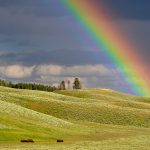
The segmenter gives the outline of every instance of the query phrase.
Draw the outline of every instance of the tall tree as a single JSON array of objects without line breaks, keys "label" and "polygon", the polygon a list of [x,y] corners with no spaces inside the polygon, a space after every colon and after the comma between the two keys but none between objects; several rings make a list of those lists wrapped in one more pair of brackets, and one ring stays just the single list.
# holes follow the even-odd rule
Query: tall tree
[{"label": "tall tree", "polygon": [[73,89],[81,89],[81,83],[79,79],[80,78],[75,78],[73,84]]},{"label": "tall tree", "polygon": [[62,81],[60,84],[60,90],[65,90],[66,89],[65,85],[65,81]]}]

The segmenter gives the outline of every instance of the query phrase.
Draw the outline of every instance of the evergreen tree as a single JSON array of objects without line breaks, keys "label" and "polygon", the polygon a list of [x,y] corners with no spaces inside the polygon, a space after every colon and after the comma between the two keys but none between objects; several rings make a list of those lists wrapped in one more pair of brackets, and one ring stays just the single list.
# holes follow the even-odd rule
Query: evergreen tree
[{"label": "evergreen tree", "polygon": [[79,79],[80,78],[75,78],[74,81],[73,85],[73,89],[81,89],[81,83]]},{"label": "evergreen tree", "polygon": [[60,84],[60,90],[65,90],[66,89],[65,85],[65,81],[62,81]]}]

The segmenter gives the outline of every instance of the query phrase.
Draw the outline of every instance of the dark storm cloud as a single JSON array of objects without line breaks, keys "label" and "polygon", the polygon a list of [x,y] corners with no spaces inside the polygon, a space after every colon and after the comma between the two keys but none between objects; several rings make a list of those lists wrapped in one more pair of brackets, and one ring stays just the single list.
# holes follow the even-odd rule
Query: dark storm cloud
[{"label": "dark storm cloud", "polygon": [[104,4],[109,11],[112,16],[114,16],[114,18],[124,19],[128,19],[145,20],[150,20],[150,0],[94,0],[99,4]]},{"label": "dark storm cloud", "polygon": [[[3,8],[9,8],[9,10],[10,12],[15,14],[19,12],[19,13],[23,13],[35,15],[44,17],[49,16],[64,16],[69,15],[65,9],[61,6],[60,1],[61,0],[0,0],[0,7]],[[97,3],[101,5],[102,4],[109,8],[110,12],[116,16],[123,19],[135,19],[150,20],[150,1],[148,0],[95,0]]]},{"label": "dark storm cloud", "polygon": [[[4,51],[7,53],[0,56],[1,62],[12,63],[21,63],[32,64],[48,63],[68,65],[79,64],[93,64],[102,63],[106,64],[111,63],[106,56],[102,54],[101,49],[97,49],[92,42],[92,39],[89,39],[90,35],[86,34],[84,29],[82,30],[77,20],[76,21],[69,11],[63,8],[59,0],[0,0],[0,22],[1,20],[0,29],[0,51]],[[115,12],[119,18],[125,19],[144,19],[148,19],[150,16],[149,10],[150,5],[150,1],[146,0],[140,1],[142,0],[101,0],[106,6],[111,8],[110,11]],[[141,50],[142,55],[149,61],[147,57],[149,54],[149,47],[148,40],[150,37],[149,28],[149,24],[147,25],[139,24],[139,22],[134,24],[129,22],[125,23],[120,23],[118,20],[118,23],[127,34],[129,30],[129,38],[134,39],[136,43],[138,43]]]},{"label": "dark storm cloud", "polygon": [[[48,1],[48,0],[43,1],[39,0],[15,0],[9,1],[11,0],[6,0],[1,2],[0,17],[1,22],[0,26],[0,30],[1,36],[0,35],[1,43],[2,47],[6,48],[3,50],[10,51],[12,50],[17,51],[34,51],[32,50],[39,51],[48,50],[53,51],[54,49],[58,50],[59,49],[68,49],[72,50],[81,49],[85,44],[82,43],[83,39],[84,39],[87,47],[88,45],[85,37],[79,37],[79,34],[83,34],[77,29],[77,22],[72,22],[74,17],[70,18],[70,13],[67,17],[66,11],[57,0],[52,0]],[[2,43],[4,36],[8,36],[5,38],[10,40],[6,40]]]},{"label": "dark storm cloud", "polygon": [[[9,12],[11,12],[13,14],[21,13],[24,14],[31,14],[37,16],[43,17],[54,16],[54,17],[58,16],[62,16],[66,15],[66,13],[62,7],[59,0],[0,0],[0,8],[9,8]],[[58,10],[60,11],[56,11],[56,9]]]},{"label": "dark storm cloud", "polygon": [[150,69],[149,63],[150,65],[150,58],[149,60],[150,52],[150,44],[149,46],[150,32],[149,28],[150,26],[150,21],[131,20],[125,20],[123,21],[118,21],[118,23],[120,27],[121,31],[123,31],[127,34],[127,38],[130,43],[135,47],[136,51],[136,53],[144,59],[147,65],[147,67],[149,67]]},{"label": "dark storm cloud", "polygon": [[[19,12],[15,14],[12,14],[9,9],[0,9],[0,18],[1,22],[0,27],[0,33],[3,34],[23,34],[23,33],[30,34],[34,33],[47,34],[45,33],[49,34],[49,33],[53,34],[55,33],[55,29],[59,29],[58,33],[55,34],[58,34],[60,30],[62,31],[65,27],[63,26],[65,21],[66,21],[65,18],[60,18],[48,16],[50,17],[48,18],[37,16],[32,16],[32,14],[22,13],[24,14],[19,13]],[[63,27],[61,28],[60,29],[60,24]],[[40,14],[40,11],[39,12]]]},{"label": "dark storm cloud", "polygon": [[[7,61],[7,65],[12,64],[21,64],[30,66],[30,65],[49,64],[57,64],[66,66],[75,65],[80,65],[93,64],[97,64],[102,63],[109,64],[110,62],[104,54],[99,54],[101,53],[99,51],[95,51],[93,54],[93,51],[75,50],[76,51],[70,50],[55,50],[51,51],[39,51],[21,52],[14,52],[2,53],[0,56],[0,63],[2,64],[6,64]],[[99,59],[100,55],[104,59]]]},{"label": "dark storm cloud", "polygon": [[11,43],[15,41],[14,39],[6,38],[2,39],[0,39],[0,43],[4,43],[2,44],[6,43],[9,44],[7,43]]},{"label": "dark storm cloud", "polygon": [[[0,43],[1,45],[0,50],[5,51],[15,51],[13,52],[8,52],[0,57],[0,62],[13,63],[20,63],[29,65],[34,64],[46,63],[59,64],[65,65],[82,64],[97,64],[102,63],[107,64],[111,64],[108,57],[103,54],[100,49],[95,51],[94,43],[92,45],[92,39],[88,38],[89,35],[85,34],[84,28],[81,32],[81,28],[77,21],[73,20],[74,16],[66,12],[61,5],[58,0],[0,0],[0,18],[1,22],[0,27]],[[139,43],[139,48],[142,44],[142,55],[146,58],[149,53],[149,46],[146,41],[150,38],[150,33],[148,32],[149,26],[138,25],[139,23],[134,24],[129,22],[125,23],[121,23],[117,20],[120,25],[125,32],[131,34],[129,37]],[[133,11],[136,11],[138,17],[138,13],[136,9],[134,9],[131,11],[129,7],[135,5],[135,1],[124,0],[106,0],[102,0],[105,5],[107,4],[107,7],[112,7],[111,10],[118,13],[121,18],[132,18]],[[142,2],[136,1],[137,8],[140,9],[147,10],[145,4],[149,1]],[[131,26],[131,29],[127,28]],[[148,62],[150,60],[147,58]]]},{"label": "dark storm cloud", "polygon": [[[81,45],[76,42],[77,36],[77,35],[76,31],[72,30],[72,22],[70,22],[66,16],[66,13],[59,1],[55,0],[25,0],[0,0],[0,23],[1,21],[0,28],[0,50],[11,51],[26,51],[56,49],[68,48],[68,49],[73,47],[76,48],[76,45]],[[78,49],[81,46],[77,46]]]}]

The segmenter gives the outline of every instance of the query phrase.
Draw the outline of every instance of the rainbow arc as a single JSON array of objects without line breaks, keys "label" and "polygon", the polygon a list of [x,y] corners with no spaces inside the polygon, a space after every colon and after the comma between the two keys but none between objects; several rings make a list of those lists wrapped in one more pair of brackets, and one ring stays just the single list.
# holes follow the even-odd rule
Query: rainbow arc
[{"label": "rainbow arc", "polygon": [[68,9],[80,22],[86,29],[93,38],[98,44],[98,47],[105,50],[105,52],[112,61],[116,67],[117,67],[122,70],[121,71],[122,76],[126,78],[128,83],[129,83],[130,87],[134,92],[135,94],[145,96],[150,96],[150,81],[149,76],[148,78],[149,72],[145,69],[144,68],[145,64],[143,59],[141,58],[137,52],[135,45],[131,44],[121,33],[118,28],[111,23],[111,19],[106,10],[108,10],[102,6],[104,5],[98,5],[92,0],[64,0],[63,3]]}]

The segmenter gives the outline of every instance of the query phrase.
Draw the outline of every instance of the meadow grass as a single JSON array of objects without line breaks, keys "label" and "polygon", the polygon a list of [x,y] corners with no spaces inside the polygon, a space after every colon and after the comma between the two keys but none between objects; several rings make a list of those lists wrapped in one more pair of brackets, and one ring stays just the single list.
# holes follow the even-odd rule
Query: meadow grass
[{"label": "meadow grass", "polygon": [[[114,150],[119,149],[132,150],[146,150],[150,149],[150,98],[138,97],[105,89],[86,89],[70,91],[57,91],[53,93],[37,91],[23,90],[12,89],[3,87],[0,87],[0,149],[8,150],[9,149],[23,149],[21,150],[29,149],[50,150],[48,149],[56,150],[54,149],[67,150],[77,150],[75,149],[84,150]],[[35,143],[33,144],[24,144],[20,143],[20,139],[27,139],[29,138],[34,139]],[[63,139],[65,143],[56,143],[56,139]]]}]

